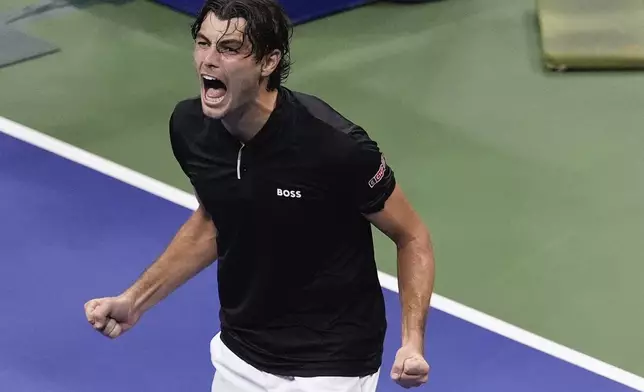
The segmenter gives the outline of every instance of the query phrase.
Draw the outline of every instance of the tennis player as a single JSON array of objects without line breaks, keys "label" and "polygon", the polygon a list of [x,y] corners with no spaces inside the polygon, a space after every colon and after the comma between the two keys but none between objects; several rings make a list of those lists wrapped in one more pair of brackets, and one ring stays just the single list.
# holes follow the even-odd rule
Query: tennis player
[{"label": "tennis player", "polygon": [[424,353],[425,326],[434,280],[434,261],[429,232],[404,195],[383,153],[363,128],[348,120],[321,99],[282,86],[290,71],[290,42],[292,27],[282,8],[273,0],[207,0],[192,28],[194,59],[201,94],[177,103],[169,120],[169,136],[175,157],[194,187],[200,204],[163,252],[125,292],[113,297],[93,299],[85,304],[86,317],[93,328],[113,339],[131,329],[148,310],[217,259],[221,330],[211,339],[211,356],[215,371],[211,391],[238,392],[267,391],[375,391],[380,373],[386,327],[385,306],[374,257],[372,224],[396,243],[402,319],[401,345],[390,370],[390,377],[405,388],[420,386],[428,381],[429,366]]}]

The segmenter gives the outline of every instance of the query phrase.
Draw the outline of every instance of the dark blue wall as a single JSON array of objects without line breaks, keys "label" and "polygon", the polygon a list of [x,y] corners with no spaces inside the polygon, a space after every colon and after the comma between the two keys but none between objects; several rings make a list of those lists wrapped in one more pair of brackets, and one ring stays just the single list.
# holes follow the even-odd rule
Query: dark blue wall
[{"label": "dark blue wall", "polygon": [[280,0],[280,2],[294,23],[300,23],[325,16],[337,12],[373,2],[372,0]]},{"label": "dark blue wall", "polygon": [[[358,6],[373,2],[375,0],[279,0],[293,22],[297,24],[321,17]],[[166,5],[181,12],[194,15],[199,11],[204,3],[204,0],[153,0],[159,3]]]}]

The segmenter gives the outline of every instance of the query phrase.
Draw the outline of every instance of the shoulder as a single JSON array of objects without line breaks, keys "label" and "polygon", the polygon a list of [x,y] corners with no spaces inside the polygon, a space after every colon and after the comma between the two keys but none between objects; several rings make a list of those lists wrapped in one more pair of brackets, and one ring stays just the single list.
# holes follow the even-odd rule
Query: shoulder
[{"label": "shoulder", "polygon": [[365,129],[341,114],[324,100],[311,95],[300,93],[293,94],[301,111],[318,123],[323,131],[315,133],[325,135],[318,137],[323,143],[326,158],[331,158],[324,162],[330,162],[343,191],[349,190],[351,203],[363,214],[368,214],[382,210],[385,203],[392,193],[396,185],[396,181],[393,170],[388,164],[377,142],[373,140]]},{"label": "shoulder", "polygon": [[169,126],[170,140],[174,149],[189,149],[203,137],[202,133],[205,122],[205,118],[202,111],[200,98],[196,97],[182,100],[176,103],[171,113],[169,120]]},{"label": "shoulder", "polygon": [[197,122],[201,122],[203,118],[200,101],[198,97],[194,97],[192,98],[185,99],[176,103],[171,113],[170,120],[170,131],[173,132],[179,128],[187,125],[191,125]]},{"label": "shoulder", "polygon": [[371,138],[369,134],[362,126],[351,120],[342,114],[326,101],[316,96],[302,92],[292,91],[291,93],[293,102],[304,115],[313,119],[320,127],[324,132],[324,137],[333,147],[340,156],[346,157],[361,149],[378,149],[377,143]]},{"label": "shoulder", "polygon": [[176,103],[170,115],[169,122],[169,133],[171,149],[175,158],[179,163],[183,170],[187,172],[187,167],[196,145],[199,139],[199,132],[201,131],[203,122],[203,115],[199,98],[188,98],[180,101]]}]

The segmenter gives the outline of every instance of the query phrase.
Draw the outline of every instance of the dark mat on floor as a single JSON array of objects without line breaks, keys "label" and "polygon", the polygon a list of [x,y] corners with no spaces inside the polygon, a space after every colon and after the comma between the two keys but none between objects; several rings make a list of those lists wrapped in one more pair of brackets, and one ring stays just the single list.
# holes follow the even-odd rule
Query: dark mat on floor
[{"label": "dark mat on floor", "polygon": [[61,49],[46,41],[30,36],[10,27],[0,25],[0,68],[15,64],[32,59],[57,52]]}]

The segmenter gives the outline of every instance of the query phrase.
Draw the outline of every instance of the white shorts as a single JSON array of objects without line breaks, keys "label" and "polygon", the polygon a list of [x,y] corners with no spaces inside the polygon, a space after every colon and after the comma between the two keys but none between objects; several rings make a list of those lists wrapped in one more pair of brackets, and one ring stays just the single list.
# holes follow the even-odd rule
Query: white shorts
[{"label": "white shorts", "polygon": [[284,377],[273,375],[257,369],[244,361],[227,348],[220,338],[220,332],[211,340],[210,347],[212,365],[216,368],[212,386],[211,392],[332,392],[375,392],[379,375],[379,371],[372,375],[360,377]]}]

